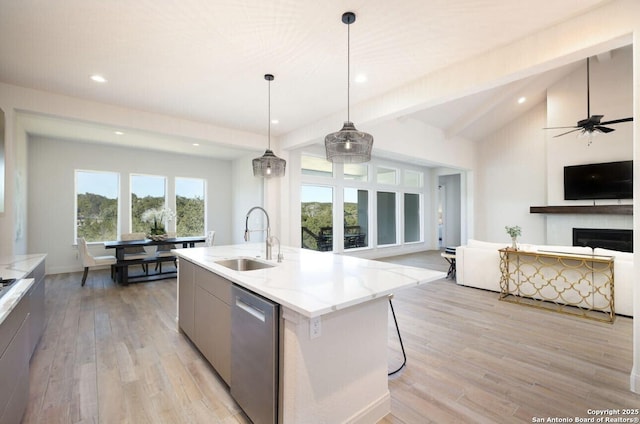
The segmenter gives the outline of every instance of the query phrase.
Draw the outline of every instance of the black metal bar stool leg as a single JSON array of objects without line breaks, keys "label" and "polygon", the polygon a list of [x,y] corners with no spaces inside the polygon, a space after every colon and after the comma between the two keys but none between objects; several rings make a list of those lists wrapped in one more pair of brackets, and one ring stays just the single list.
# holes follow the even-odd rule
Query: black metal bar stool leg
[{"label": "black metal bar stool leg", "polygon": [[388,377],[397,373],[406,366],[407,358],[403,343],[400,332],[397,320],[392,302],[392,296],[389,296],[389,304],[391,308],[392,313],[396,329],[400,344],[403,356],[403,362],[400,367],[393,371],[388,373]]}]

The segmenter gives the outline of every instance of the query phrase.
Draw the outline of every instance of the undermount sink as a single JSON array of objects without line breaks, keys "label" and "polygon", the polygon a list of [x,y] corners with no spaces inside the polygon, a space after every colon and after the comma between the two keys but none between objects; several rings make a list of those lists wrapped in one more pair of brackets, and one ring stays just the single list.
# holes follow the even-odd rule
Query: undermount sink
[{"label": "undermount sink", "polygon": [[215,263],[236,271],[248,271],[274,267],[275,265],[257,260],[252,258],[234,258],[230,259],[216,261]]}]

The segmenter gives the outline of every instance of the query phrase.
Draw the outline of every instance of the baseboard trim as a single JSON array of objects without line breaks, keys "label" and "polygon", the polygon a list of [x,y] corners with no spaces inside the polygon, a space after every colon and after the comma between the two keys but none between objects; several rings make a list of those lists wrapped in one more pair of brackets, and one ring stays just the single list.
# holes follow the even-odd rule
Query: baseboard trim
[{"label": "baseboard trim", "polygon": [[346,422],[352,424],[368,424],[378,422],[390,413],[391,402],[390,393],[387,389],[387,393],[366,407],[349,418]]},{"label": "baseboard trim", "polygon": [[630,389],[632,392],[640,394],[640,374],[638,368],[639,367],[634,366],[630,375]]}]

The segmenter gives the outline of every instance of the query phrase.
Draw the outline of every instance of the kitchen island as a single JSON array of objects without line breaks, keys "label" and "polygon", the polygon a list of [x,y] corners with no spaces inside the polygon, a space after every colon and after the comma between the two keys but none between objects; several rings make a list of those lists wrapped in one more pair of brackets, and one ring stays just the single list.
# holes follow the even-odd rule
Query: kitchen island
[{"label": "kitchen island", "polygon": [[[230,310],[235,302],[231,295],[231,286],[239,286],[280,305],[278,388],[278,423],[309,423],[376,422],[390,412],[390,396],[388,388],[388,297],[400,289],[444,278],[446,273],[436,271],[295,248],[283,247],[284,261],[263,261],[265,246],[259,243],[174,250],[179,257],[178,321],[180,329],[193,341],[234,392],[234,380],[230,365]],[[231,258],[257,258],[271,266],[247,271],[236,271],[218,263]]]}]

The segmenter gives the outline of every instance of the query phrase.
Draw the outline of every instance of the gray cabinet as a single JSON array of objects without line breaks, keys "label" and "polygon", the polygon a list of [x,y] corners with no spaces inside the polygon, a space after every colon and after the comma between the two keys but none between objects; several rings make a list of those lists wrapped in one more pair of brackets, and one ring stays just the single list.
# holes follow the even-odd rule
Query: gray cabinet
[{"label": "gray cabinet", "polygon": [[19,423],[26,408],[29,396],[29,362],[31,354],[31,349],[29,309],[29,296],[25,295],[0,325],[0,383],[0,423]]},{"label": "gray cabinet", "polygon": [[179,266],[179,326],[216,370],[226,383],[229,384],[231,372],[231,289],[232,283],[212,272],[182,259]]},{"label": "gray cabinet", "polygon": [[34,283],[28,293],[30,309],[29,326],[29,333],[30,345],[29,356],[31,357],[44,331],[46,321],[45,312],[45,286],[44,282],[45,272],[45,262],[44,260],[25,278],[34,278]]},{"label": "gray cabinet", "polygon": [[194,271],[197,266],[190,262],[184,259],[179,259],[178,286],[178,320],[179,328],[194,342],[195,331],[194,322],[195,317],[194,298]]}]

